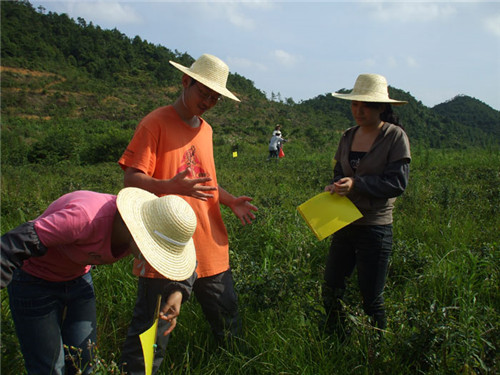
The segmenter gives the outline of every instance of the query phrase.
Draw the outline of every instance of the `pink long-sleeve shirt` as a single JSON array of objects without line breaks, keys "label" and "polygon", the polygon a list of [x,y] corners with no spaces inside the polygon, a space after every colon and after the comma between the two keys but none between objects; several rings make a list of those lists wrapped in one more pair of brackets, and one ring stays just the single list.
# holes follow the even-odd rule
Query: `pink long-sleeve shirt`
[{"label": "pink long-sleeve shirt", "polygon": [[54,282],[72,280],[88,272],[92,265],[113,263],[130,253],[126,252],[117,258],[112,255],[111,248],[111,237],[113,220],[117,209],[115,195],[106,194],[88,191],[76,191],[62,196],[51,204],[42,215],[34,220],[35,231],[43,244],[48,248],[47,253],[40,257],[33,257],[25,261],[22,268],[25,272],[45,280]]}]

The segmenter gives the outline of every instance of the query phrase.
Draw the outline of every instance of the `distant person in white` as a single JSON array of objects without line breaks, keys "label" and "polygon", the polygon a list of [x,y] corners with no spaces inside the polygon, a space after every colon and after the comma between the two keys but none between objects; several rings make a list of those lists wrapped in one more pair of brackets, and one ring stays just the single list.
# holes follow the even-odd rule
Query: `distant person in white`
[{"label": "distant person in white", "polygon": [[274,135],[272,136],[270,141],[269,144],[269,155],[268,160],[271,159],[278,159],[279,157],[279,151],[282,143],[286,142],[286,140],[285,139],[281,137],[281,133],[280,131],[276,131]]}]

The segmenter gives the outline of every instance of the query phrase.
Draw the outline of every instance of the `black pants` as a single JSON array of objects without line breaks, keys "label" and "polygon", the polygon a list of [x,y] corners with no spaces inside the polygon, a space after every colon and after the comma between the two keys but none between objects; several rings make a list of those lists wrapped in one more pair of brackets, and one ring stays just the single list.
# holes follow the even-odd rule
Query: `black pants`
[{"label": "black pants", "polygon": [[[222,344],[239,334],[241,326],[238,310],[237,297],[234,290],[231,269],[217,275],[197,279],[194,284],[193,291],[202,308],[217,341]],[[159,279],[139,278],[138,292],[132,320],[128,330],[127,337],[122,350],[122,365],[127,374],[133,375],[144,374],[144,360],[139,335],[152,326],[157,300],[157,296],[163,292],[170,281],[166,279]],[[153,374],[157,372],[163,360],[170,335],[164,337],[163,333],[168,327],[169,323],[159,319],[158,324],[157,346],[155,352],[153,367]]]},{"label": "black pants", "polygon": [[346,282],[353,272],[354,268],[357,268],[359,288],[363,299],[363,308],[366,314],[372,317],[376,326],[382,329],[386,329],[386,317],[384,304],[383,291],[385,285],[389,259],[392,249],[392,225],[367,226],[361,225],[348,225],[334,234],[332,240],[329,254],[327,259],[324,277],[323,300],[327,314],[339,318],[340,301],[346,288]]},{"label": "black pants", "polygon": [[277,150],[269,150],[269,155],[268,159],[278,159],[279,157],[279,149]]},{"label": "black pants", "polygon": [[218,343],[222,345],[233,338],[238,336],[241,329],[241,322],[238,311],[238,304],[231,269],[227,271],[210,277],[198,278],[194,284],[193,291],[197,300],[201,305],[203,312],[209,323],[213,334]]}]

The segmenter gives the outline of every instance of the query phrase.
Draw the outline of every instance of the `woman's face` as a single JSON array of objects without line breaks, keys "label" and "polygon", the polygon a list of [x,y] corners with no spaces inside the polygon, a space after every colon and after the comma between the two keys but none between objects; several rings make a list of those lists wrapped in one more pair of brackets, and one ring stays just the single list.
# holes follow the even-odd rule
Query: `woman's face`
[{"label": "woman's face", "polygon": [[351,109],[353,117],[359,126],[373,127],[377,127],[381,122],[380,115],[384,110],[384,104],[376,105],[369,103],[357,101],[351,101]]}]

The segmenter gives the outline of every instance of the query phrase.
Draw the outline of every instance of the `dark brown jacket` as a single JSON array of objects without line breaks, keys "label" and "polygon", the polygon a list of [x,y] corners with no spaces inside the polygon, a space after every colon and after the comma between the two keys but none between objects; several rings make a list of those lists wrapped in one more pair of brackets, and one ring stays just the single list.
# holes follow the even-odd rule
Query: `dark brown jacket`
[{"label": "dark brown jacket", "polygon": [[334,171],[334,182],[343,177],[354,177],[353,190],[346,196],[353,202],[363,215],[362,219],[356,220],[355,225],[384,225],[392,223],[392,213],[396,197],[402,194],[407,186],[409,173],[409,164],[411,160],[410,147],[408,137],[402,128],[389,123],[384,123],[380,132],[369,151],[362,157],[355,173],[351,167],[349,161],[349,155],[353,138],[358,126],[348,129],[341,138],[335,157],[337,161]]}]

